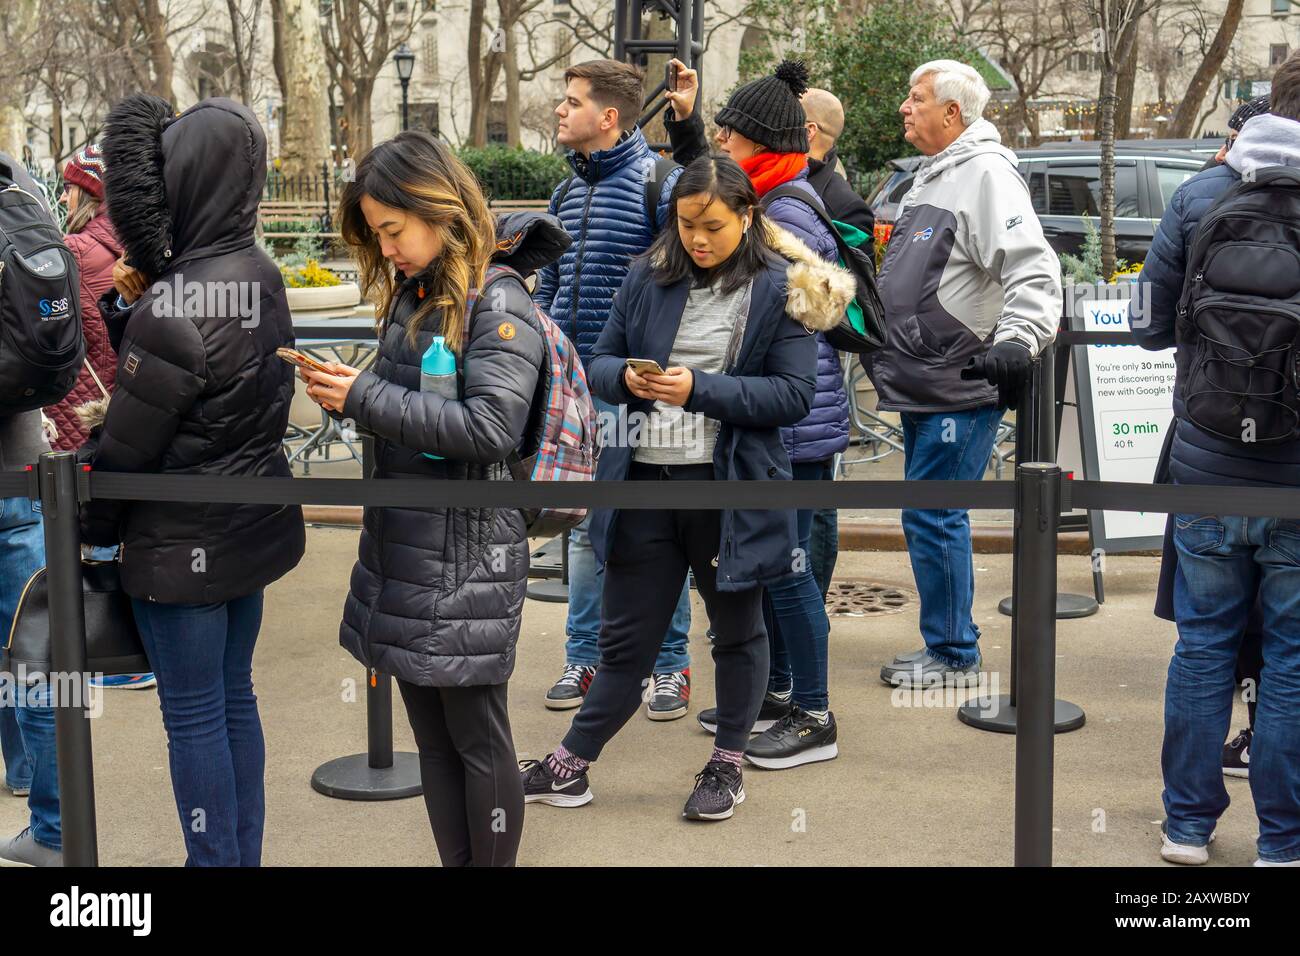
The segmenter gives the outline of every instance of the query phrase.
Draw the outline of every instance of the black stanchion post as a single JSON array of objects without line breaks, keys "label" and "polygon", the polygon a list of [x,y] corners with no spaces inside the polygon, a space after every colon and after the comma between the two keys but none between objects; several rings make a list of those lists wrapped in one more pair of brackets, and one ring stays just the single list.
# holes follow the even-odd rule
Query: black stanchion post
[{"label": "black stanchion post", "polygon": [[546,603],[566,603],[569,598],[569,555],[570,533],[567,529],[560,537],[560,574],[558,579],[534,581],[527,586],[526,596],[530,599]]},{"label": "black stanchion post", "polygon": [[[367,753],[350,755],[334,759],[318,767],[311,779],[312,788],[324,795],[342,799],[373,801],[406,798],[422,794],[418,755],[410,752],[393,752],[392,700],[392,677],[369,667],[366,674]],[[363,479],[373,478],[373,438],[367,434],[361,434]]]},{"label": "black stanchion post", "polygon": [[[958,719],[980,730],[1012,734],[1017,733],[1017,710],[1020,666],[1018,648],[1022,640],[1020,625],[1021,617],[1016,611],[1016,603],[1027,587],[1021,576],[1022,528],[1018,512],[1013,527],[1012,595],[1000,601],[999,610],[1011,616],[1011,660],[1008,678],[1008,693],[996,696],[977,695],[958,708]],[[1054,362],[1051,350],[1045,350],[1035,364],[1034,373],[1017,400],[1017,481],[1021,462],[1031,462],[1038,456],[1055,458],[1054,412],[1051,403],[1042,401],[1043,394],[1054,396],[1052,380]],[[1055,701],[1055,727],[1058,734],[1083,727],[1086,718],[1081,708],[1067,701]],[[1074,596],[1053,594],[1055,618],[1081,616],[1061,613],[1060,599]],[[1055,540],[1050,555],[1055,583]],[[1058,528],[1059,513],[1052,527]]]},{"label": "black stanchion post", "polygon": [[76,461],[72,452],[47,452],[39,458],[38,472],[45,541],[51,648],[50,672],[47,677],[54,708],[56,745],[64,866],[98,866],[97,834],[86,662],[86,635],[80,561],[80,535]]},{"label": "black stanchion post", "polygon": [[1020,683],[1016,711],[1015,842],[1014,861],[1017,866],[1050,866],[1052,851],[1053,760],[1055,725],[1055,641],[1056,549],[1060,507],[1060,467],[1050,463],[1018,463],[1016,520],[1019,530],[1019,550],[1015,556],[1021,588],[1016,605],[1019,639],[1015,652]]},{"label": "black stanchion post", "polygon": [[[1056,462],[1057,415],[1056,410],[1056,370],[1055,343],[1048,342],[1036,360],[1026,400],[1018,405],[1023,410],[1028,404],[1032,413],[1025,429],[1032,437],[1030,451],[1022,455],[1017,444],[1017,462],[1026,461]],[[1058,619],[1071,619],[1089,616],[1099,611],[1099,602],[1090,596],[1071,593],[1060,593],[1056,599],[1056,614]],[[1006,597],[999,604],[999,613],[1015,618],[1012,597]],[[1017,441],[1023,435],[1018,428]]]}]

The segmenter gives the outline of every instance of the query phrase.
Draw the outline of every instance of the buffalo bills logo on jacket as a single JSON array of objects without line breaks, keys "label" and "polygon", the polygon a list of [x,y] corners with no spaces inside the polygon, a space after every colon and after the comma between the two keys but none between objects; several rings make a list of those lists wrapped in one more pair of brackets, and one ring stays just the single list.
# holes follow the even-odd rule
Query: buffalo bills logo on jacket
[{"label": "buffalo bills logo on jacket", "polygon": [[929,227],[914,232],[912,238],[912,242],[923,241],[928,241],[933,235],[933,228]]}]

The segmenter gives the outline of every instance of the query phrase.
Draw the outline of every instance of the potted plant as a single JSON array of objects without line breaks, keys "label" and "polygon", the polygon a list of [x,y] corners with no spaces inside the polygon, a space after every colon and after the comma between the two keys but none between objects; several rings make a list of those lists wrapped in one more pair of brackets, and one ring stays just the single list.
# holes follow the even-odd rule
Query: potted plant
[{"label": "potted plant", "polygon": [[[287,302],[292,313],[319,311],[340,311],[356,307],[360,301],[360,291],[356,282],[344,282],[333,272],[322,265],[323,247],[318,237],[305,234],[294,243],[293,251],[277,260],[284,281]],[[271,251],[264,243],[263,248]]]}]

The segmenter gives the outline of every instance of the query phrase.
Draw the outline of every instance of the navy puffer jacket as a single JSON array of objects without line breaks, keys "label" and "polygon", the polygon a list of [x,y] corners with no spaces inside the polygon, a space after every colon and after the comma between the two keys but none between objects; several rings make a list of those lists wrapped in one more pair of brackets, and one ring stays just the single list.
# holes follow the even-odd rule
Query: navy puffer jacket
[{"label": "navy puffer jacket", "polygon": [[539,271],[533,298],[576,345],[585,365],[587,361],[608,317],[613,299],[627,273],[632,257],[645,251],[667,218],[669,198],[682,169],[671,170],[662,183],[654,223],[647,221],[645,192],[647,176],[652,172],[657,158],[639,129],[633,129],[609,150],[596,151],[586,157],[571,151],[567,158],[577,176],[566,189],[563,181],[553,193],[548,211],[558,217],[574,242],[558,261]]},{"label": "navy puffer jacket", "polygon": [[[1138,280],[1148,291],[1149,323],[1136,313],[1139,298],[1131,308],[1130,323],[1136,341],[1146,349],[1158,350],[1181,344],[1176,341],[1177,311],[1187,267],[1187,257],[1203,216],[1225,191],[1239,180],[1239,173],[1226,164],[1196,174],[1178,187],[1163,215]],[[1178,348],[1173,407],[1177,425],[1168,448],[1169,478],[1181,484],[1280,485],[1294,487],[1300,484],[1300,447],[1291,444],[1250,446],[1218,439],[1187,421],[1183,397],[1183,385],[1192,346]],[[1300,165],[1300,156],[1295,156],[1294,165]]]},{"label": "navy puffer jacket", "polygon": [[[817,333],[818,361],[815,399],[809,415],[795,427],[782,429],[782,437],[792,462],[809,462],[827,459],[847,448],[849,436],[848,403],[839,356],[822,334]],[[824,260],[835,262],[839,259],[835,241],[821,221],[805,203],[791,197],[779,197],[765,211],[768,218],[798,238],[805,246]],[[804,169],[789,183],[807,192],[812,203],[821,202]]]}]

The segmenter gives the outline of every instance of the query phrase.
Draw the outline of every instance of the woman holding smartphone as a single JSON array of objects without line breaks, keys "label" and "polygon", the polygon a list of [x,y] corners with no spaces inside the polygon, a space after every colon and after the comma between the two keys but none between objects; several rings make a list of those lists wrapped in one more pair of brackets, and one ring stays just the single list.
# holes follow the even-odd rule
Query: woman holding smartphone
[{"label": "woman holding smartphone", "polygon": [[[375,435],[375,477],[440,480],[510,480],[505,461],[525,435],[546,350],[528,291],[515,273],[498,279],[479,297],[493,253],[539,237],[553,243],[558,224],[546,216],[533,216],[498,243],[494,221],[474,175],[447,147],[426,133],[411,131],[376,146],[362,160],[341,198],[339,221],[379,320],[379,353],[367,372],[331,362],[329,373],[303,368],[308,397]],[[507,710],[507,681],[512,672],[529,564],[523,513],[513,509],[368,507],[341,627],[341,644],[360,661],[396,678],[418,746],[427,809],[442,865],[514,865],[522,829],[523,801]],[[422,390],[421,360],[437,335],[455,355],[457,373],[449,389]]]},{"label": "woman holding smartphone", "polygon": [[[741,167],[727,157],[704,156],[686,168],[673,192],[669,225],[626,276],[588,368],[593,393],[619,407],[629,442],[602,447],[597,480],[790,480],[791,466],[779,429],[804,419],[813,401],[818,353],[813,332],[837,322],[854,290],[851,275],[814,257],[793,264],[774,252],[755,189]],[[595,510],[590,533],[598,559],[606,562],[599,664],[585,699],[561,745],[543,760],[521,765],[526,800],[571,808],[592,800],[586,769],[634,712],[688,570],[693,573],[713,630],[717,712],[715,747],[682,811],[689,820],[727,819],[744,797],[740,762],[768,682],[768,645],[763,620],[762,587],[790,576],[798,536],[793,510]],[[628,359],[651,359],[663,368],[662,375]]]}]

